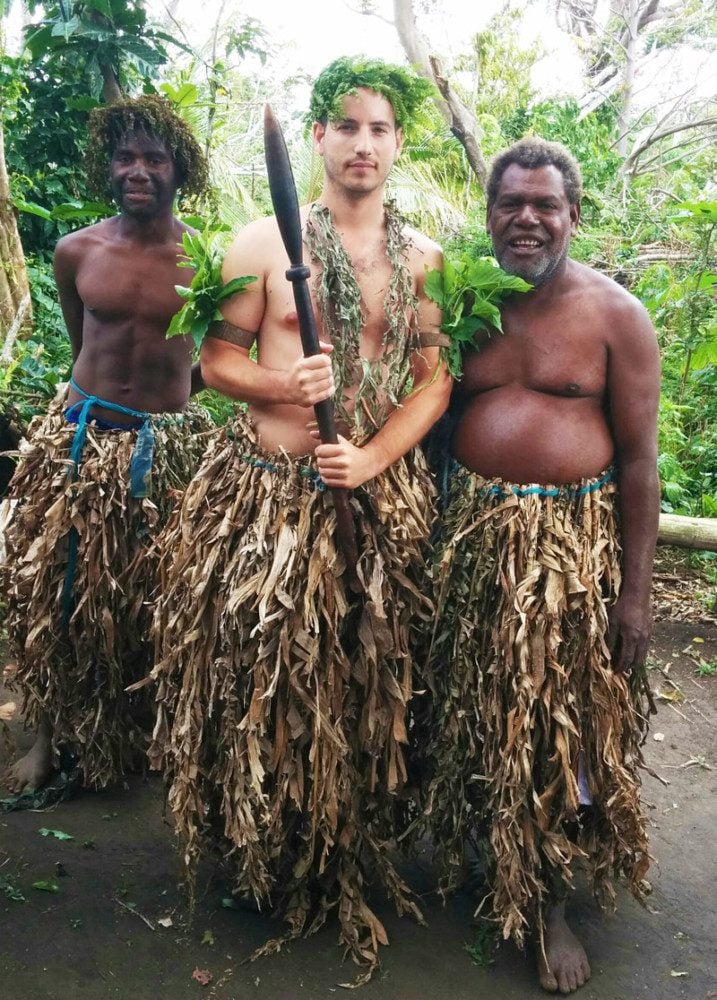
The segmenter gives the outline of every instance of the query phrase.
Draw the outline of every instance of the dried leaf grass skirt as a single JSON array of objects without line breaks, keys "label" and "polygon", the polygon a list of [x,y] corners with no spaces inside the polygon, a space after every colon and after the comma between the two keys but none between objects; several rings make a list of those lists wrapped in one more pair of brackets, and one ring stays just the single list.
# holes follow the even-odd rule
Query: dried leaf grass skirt
[{"label": "dried leaf grass skirt", "polygon": [[342,554],[337,549],[333,502],[309,460],[262,451],[247,417],[243,416],[216,443],[164,534],[160,600],[156,611],[158,720],[150,758],[166,772],[170,803],[187,872],[193,876],[198,858],[212,852],[229,860],[236,893],[252,895],[288,923],[287,938],[314,931],[337,908],[343,943],[368,976],[376,966],[378,945],[386,942],[385,930],[364,899],[364,883],[369,875],[387,890],[400,911],[419,911],[388,856],[417,806],[409,794],[404,754],[412,686],[412,631],[429,622],[432,608],[424,578],[424,549],[432,519],[433,491],[421,456],[411,454],[352,495],[358,530],[360,594],[348,589]]},{"label": "dried leaf grass skirt", "polygon": [[[524,497],[514,494],[512,484],[482,478],[463,469],[453,478],[436,563],[438,615],[431,660],[435,699],[428,814],[448,888],[457,882],[466,838],[472,838],[487,856],[489,899],[504,936],[523,944],[525,928],[536,929],[541,947],[547,895],[571,883],[575,859],[584,860],[596,898],[603,907],[614,907],[613,873],[621,873],[638,899],[649,863],[645,816],[641,807],[639,770],[649,696],[643,670],[629,678],[613,673],[606,644],[607,612],[618,593],[620,582],[614,483],[599,477],[558,491],[559,496],[542,496],[534,485]],[[578,764],[594,803],[586,812],[579,809]],[[577,825],[577,837],[568,837],[569,824]]]},{"label": "dried leaf grass skirt", "polygon": [[[152,664],[150,634],[157,561],[153,543],[182,490],[201,461],[214,427],[200,408],[154,416],[155,449],[150,499],[134,499],[129,496],[129,468],[137,432],[132,430],[102,430],[88,423],[86,444],[76,479],[68,475],[70,447],[76,428],[63,417],[64,403],[58,402],[31,428],[9,491],[18,504],[6,533],[7,556],[3,571],[3,589],[7,602],[7,624],[11,650],[17,661],[16,685],[22,693],[26,724],[37,725],[44,714],[51,723],[55,752],[61,744],[71,745],[88,787],[103,787],[119,778],[146,748],[146,741],[129,711],[145,712],[151,705],[145,695],[127,696],[124,687],[148,674]],[[69,618],[62,612],[71,530],[76,531],[77,556]]]}]

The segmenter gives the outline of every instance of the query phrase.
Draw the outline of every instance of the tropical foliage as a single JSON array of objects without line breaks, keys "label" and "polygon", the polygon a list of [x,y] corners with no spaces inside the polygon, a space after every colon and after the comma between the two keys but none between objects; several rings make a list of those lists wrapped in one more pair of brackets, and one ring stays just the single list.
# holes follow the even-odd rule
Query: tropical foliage
[{"label": "tropical foliage", "polygon": [[167,338],[187,334],[191,335],[198,350],[211,324],[223,318],[219,308],[222,301],[231,296],[242,292],[248,284],[257,280],[255,276],[240,276],[224,284],[221,273],[223,253],[215,231],[207,230],[201,233],[185,233],[182,238],[184,254],[178,265],[195,271],[190,286],[176,285],[176,291],[184,301],[184,305],[174,316],[167,331]]},{"label": "tropical foliage", "polygon": [[[428,104],[391,177],[391,194],[401,212],[444,244],[452,269],[434,294],[443,300],[457,330],[476,305],[457,292],[464,268],[478,267],[486,280],[495,276],[485,229],[480,161],[522,135],[534,133],[566,143],[583,166],[585,189],[580,231],[571,248],[573,255],[611,275],[640,298],[654,320],[663,354],[663,397],[660,418],[660,462],[664,510],[717,517],[717,325],[715,314],[717,208],[711,150],[717,119],[714,97],[686,91],[667,106],[636,107],[634,69],[690,43],[702,51],[712,45],[712,0],[690,0],[680,21],[664,0],[639,1],[635,36],[626,40],[620,17],[598,29],[581,18],[578,0],[545,3],[545,12],[579,40],[585,68],[585,94],[567,99],[541,97],[530,73],[545,55],[535,43],[521,41],[519,12],[507,2],[453,61],[424,47],[408,60],[423,66],[442,98]],[[119,92],[162,92],[193,129],[210,160],[212,194],[179,207],[201,230],[208,226],[224,241],[228,232],[270,211],[261,140],[262,108],[268,98],[284,123],[300,195],[308,201],[318,196],[321,172],[292,95],[305,80],[270,72],[277,52],[265,28],[245,16],[219,16],[203,45],[195,46],[176,20],[152,24],[144,0],[27,3],[33,17],[22,54],[0,58],[0,110],[8,174],[29,272],[35,317],[33,333],[21,340],[0,375],[0,391],[18,404],[24,417],[41,408],[69,367],[69,353],[55,297],[49,261],[55,242],[64,232],[110,213],[110,206],[87,200],[83,164],[88,110]],[[217,236],[199,239],[187,249],[197,271],[180,322],[198,336],[213,307],[201,305],[217,293]],[[391,0],[400,39],[408,54],[421,18],[442,4]],[[385,11],[387,2],[360,1],[367,13]],[[480,148],[478,162],[468,146],[466,128]]]},{"label": "tropical foliage", "polygon": [[491,257],[475,258],[469,248],[458,257],[446,255],[442,272],[435,270],[427,272],[425,288],[427,296],[440,307],[442,314],[441,330],[451,339],[447,354],[448,366],[453,376],[459,378],[462,374],[462,356],[467,347],[480,347],[479,334],[491,335],[502,332],[500,305],[508,295],[528,291],[532,286],[522,279],[505,273]]}]

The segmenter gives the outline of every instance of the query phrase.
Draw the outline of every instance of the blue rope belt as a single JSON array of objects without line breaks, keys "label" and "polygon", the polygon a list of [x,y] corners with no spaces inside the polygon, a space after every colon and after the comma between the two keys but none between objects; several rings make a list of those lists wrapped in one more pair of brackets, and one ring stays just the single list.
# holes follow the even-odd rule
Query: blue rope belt
[{"label": "blue rope belt", "polygon": [[[96,405],[114,412],[130,416],[141,422],[137,427],[128,427],[124,425],[109,425],[110,429],[139,430],[130,465],[130,496],[136,498],[144,498],[149,495],[150,481],[155,441],[151,414],[104,400],[97,396],[86,393],[70,378],[70,385],[84,398],[71,405],[65,412],[66,419],[70,422],[77,422],[77,428],[71,446],[70,459],[74,464],[68,473],[76,477],[86,441],[87,423],[91,419],[89,410]],[[107,429],[108,424],[105,420],[98,423],[103,429]]]},{"label": "blue rope belt", "polygon": [[[93,420],[102,430],[119,429],[126,431],[139,430],[130,464],[130,496],[134,498],[145,498],[149,493],[155,441],[151,414],[126,407],[87,393],[71,378],[69,385],[84,398],[66,408],[64,415],[68,422],[77,424],[70,450],[68,476],[76,480],[86,441],[88,421]],[[77,565],[79,534],[74,526],[70,529],[68,541],[68,560],[61,598],[63,630],[67,630],[72,611],[73,588]],[[126,426],[91,417],[89,410],[95,405],[134,418],[141,422],[136,426]]]},{"label": "blue rope belt", "polygon": [[[298,466],[299,475],[303,478],[307,478],[318,492],[322,492],[326,491],[327,487],[317,470],[311,468],[306,466]],[[281,472],[281,467],[248,454],[242,454],[241,459],[253,467],[264,469],[273,473]]]}]

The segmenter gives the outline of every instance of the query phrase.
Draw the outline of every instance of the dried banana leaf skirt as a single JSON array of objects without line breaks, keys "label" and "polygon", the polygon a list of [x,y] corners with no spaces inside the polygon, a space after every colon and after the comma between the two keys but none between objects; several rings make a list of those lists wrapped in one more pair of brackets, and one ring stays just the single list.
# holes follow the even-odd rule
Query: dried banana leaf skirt
[{"label": "dried banana leaf skirt", "polygon": [[247,417],[243,416],[220,438],[187,492],[163,539],[162,584],[156,619],[159,714],[153,751],[155,766],[163,766],[169,785],[169,800],[187,870],[193,874],[198,858],[214,849],[232,865],[235,893],[252,895],[288,922],[288,937],[313,931],[337,908],[343,944],[371,973],[386,932],[365,901],[364,880],[370,875],[389,892],[401,910],[416,907],[387,856],[405,819],[407,706],[412,694],[412,631],[431,617],[424,577],[423,547],[431,527],[432,491],[422,459],[411,454],[354,494],[359,550],[360,593],[349,590],[342,554],[337,549],[333,502],[310,459],[262,451]]},{"label": "dried banana leaf skirt", "polygon": [[[138,430],[101,429],[89,422],[83,454],[76,473],[68,457],[77,426],[66,421],[60,401],[31,430],[9,490],[17,505],[6,534],[7,555],[3,571],[10,648],[17,662],[16,684],[22,692],[27,724],[36,725],[44,714],[50,720],[55,750],[62,744],[71,745],[88,786],[101,788],[118,779],[144,748],[140,732],[130,717],[133,702],[123,689],[148,673],[152,666],[150,634],[157,559],[152,546],[174,503],[201,460],[212,432],[210,419],[198,408],[152,417],[155,446],[149,498],[137,499],[130,496],[130,465]],[[68,560],[75,564],[68,573]]]},{"label": "dried banana leaf skirt", "polygon": [[[584,859],[595,894],[603,907],[614,904],[613,874],[621,873],[639,898],[649,859],[645,817],[640,802],[640,748],[646,729],[644,675],[635,673],[630,679],[612,672],[606,638],[608,609],[620,589],[620,568],[614,485],[610,473],[569,487],[518,486],[460,471],[453,477],[436,564],[438,616],[431,661],[436,697],[428,812],[448,886],[457,879],[465,839],[474,838],[487,852],[492,908],[504,934],[521,943],[528,925],[542,933],[547,895],[571,883],[575,859]],[[580,816],[576,840],[567,835]],[[592,807],[580,811],[580,803],[591,799]]]}]

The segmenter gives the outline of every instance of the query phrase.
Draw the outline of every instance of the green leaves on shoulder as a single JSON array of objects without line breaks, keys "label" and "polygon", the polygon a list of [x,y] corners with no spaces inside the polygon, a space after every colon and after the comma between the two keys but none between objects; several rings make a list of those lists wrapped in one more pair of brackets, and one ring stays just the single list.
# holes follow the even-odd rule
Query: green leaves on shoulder
[{"label": "green leaves on shoulder", "polygon": [[244,290],[247,285],[257,280],[255,276],[236,277],[225,284],[222,280],[221,272],[223,253],[215,232],[210,229],[200,233],[183,233],[182,240],[185,259],[179,261],[179,266],[193,269],[195,273],[190,286],[176,285],[175,289],[185,303],[173,317],[166,333],[167,338],[190,334],[198,350],[202,342],[212,322],[223,319],[218,305],[225,299]]},{"label": "green leaves on shoulder", "polygon": [[468,347],[477,348],[476,334],[483,333],[502,332],[500,306],[511,293],[528,291],[533,287],[521,278],[506,274],[491,257],[473,258],[467,250],[457,257],[446,257],[443,271],[431,270],[426,274],[425,287],[426,295],[442,309],[441,331],[450,337],[450,346],[444,349],[445,360],[453,377],[458,378],[462,375],[462,351]]}]

